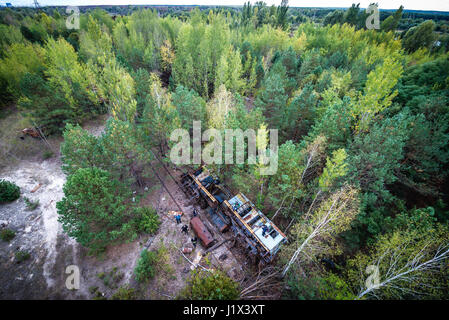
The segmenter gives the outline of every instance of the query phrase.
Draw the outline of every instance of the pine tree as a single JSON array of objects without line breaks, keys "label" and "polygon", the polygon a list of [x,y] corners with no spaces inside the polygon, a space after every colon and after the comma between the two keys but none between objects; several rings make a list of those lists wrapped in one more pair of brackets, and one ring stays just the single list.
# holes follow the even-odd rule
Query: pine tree
[{"label": "pine tree", "polygon": [[131,193],[121,184],[105,171],[97,168],[81,168],[67,178],[67,181],[63,187],[64,193],[63,199],[56,204],[59,216],[58,220],[62,225],[64,231],[70,236],[74,238],[82,245],[88,248],[93,252],[99,252],[105,249],[106,245],[126,241],[132,241],[137,237],[137,233],[134,228],[133,213],[129,199],[131,198]]},{"label": "pine tree", "polygon": [[265,117],[269,120],[270,127],[275,128],[281,128],[281,122],[285,112],[287,99],[287,95],[284,88],[282,78],[277,74],[271,74],[265,81],[262,89],[255,102],[255,105],[263,110]]}]

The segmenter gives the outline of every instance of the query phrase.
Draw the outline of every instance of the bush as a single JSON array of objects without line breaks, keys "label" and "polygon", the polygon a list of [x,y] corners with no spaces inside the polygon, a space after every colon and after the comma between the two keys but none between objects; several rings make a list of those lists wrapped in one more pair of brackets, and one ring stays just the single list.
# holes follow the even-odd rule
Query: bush
[{"label": "bush", "polygon": [[30,258],[30,254],[28,252],[24,251],[17,251],[15,254],[16,262],[19,263],[20,263],[29,259]]},{"label": "bush", "polygon": [[12,240],[15,236],[15,232],[12,230],[8,229],[4,229],[0,231],[0,236],[1,240],[8,242]]},{"label": "bush", "polygon": [[286,284],[289,289],[284,292],[284,298],[291,300],[316,300],[320,299],[320,294],[319,279],[315,276],[311,276],[307,278],[304,278],[295,272],[295,273],[291,272],[286,280]]},{"label": "bush", "polygon": [[350,289],[347,283],[337,275],[332,273],[322,275],[316,274],[311,274],[307,279],[297,275],[292,275],[288,278],[287,283],[290,289],[286,295],[286,299],[309,300],[352,300],[356,298],[354,294]]},{"label": "bush", "polygon": [[159,227],[161,223],[159,217],[156,213],[155,209],[151,207],[142,207],[140,208],[136,208],[135,210],[137,218],[137,229],[139,232],[143,232],[151,234],[155,234]]},{"label": "bush", "polygon": [[157,262],[158,258],[157,252],[153,251],[144,250],[141,254],[134,272],[136,280],[140,283],[148,282],[147,281],[155,276],[155,266]]},{"label": "bush", "polygon": [[0,180],[0,204],[14,201],[20,197],[20,189],[18,186],[11,182],[3,180]]},{"label": "bush", "polygon": [[235,300],[239,298],[239,284],[226,275],[223,271],[216,271],[212,273],[203,271],[193,273],[186,286],[180,293],[179,298],[183,299],[200,300]]},{"label": "bush", "polygon": [[125,287],[120,287],[111,297],[110,299],[113,300],[135,300],[137,297],[135,290],[132,288],[127,287],[129,286],[123,286]]}]

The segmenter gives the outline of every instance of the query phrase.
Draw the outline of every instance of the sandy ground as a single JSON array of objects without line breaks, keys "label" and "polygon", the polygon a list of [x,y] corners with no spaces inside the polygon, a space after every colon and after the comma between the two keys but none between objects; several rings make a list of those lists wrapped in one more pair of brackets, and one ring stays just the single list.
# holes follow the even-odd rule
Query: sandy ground
[{"label": "sandy ground", "polygon": [[[155,180],[150,183],[151,188],[141,204],[154,206],[161,218],[162,223],[158,232],[154,237],[143,235],[133,242],[111,247],[100,257],[86,255],[88,251],[64,233],[58,219],[56,204],[63,196],[63,188],[66,178],[62,171],[59,156],[56,155],[46,161],[35,157],[25,160],[15,161],[0,171],[0,179],[14,181],[21,189],[21,197],[12,203],[0,205],[0,223],[16,232],[15,238],[9,242],[0,241],[0,299],[90,299],[94,297],[93,289],[105,298],[109,297],[121,286],[128,285],[137,289],[141,298],[152,299],[173,299],[184,286],[193,269],[192,264],[199,264],[211,269],[223,267],[231,277],[239,281],[245,277],[247,266],[246,256],[236,248],[230,248],[231,241],[203,257],[205,249],[198,245],[196,250],[182,257],[180,249],[185,246],[191,246],[190,239],[193,235],[191,229],[188,234],[181,233],[181,226],[188,223],[195,204],[189,203],[174,181],[159,168],[159,172],[166,185],[181,206],[184,213],[182,224],[177,224],[172,216],[168,215],[168,211],[177,209],[167,192]],[[140,253],[149,244],[148,250],[165,249],[167,258],[164,265],[158,272],[155,278],[145,285],[137,284],[133,276],[133,271]],[[69,290],[66,286],[66,267],[76,265],[80,271],[80,290]],[[220,234],[205,217],[205,213],[200,210],[200,216],[213,236],[219,241],[232,237],[232,233]],[[104,130],[105,117],[88,123],[83,127],[97,136]],[[19,250],[30,252],[31,258],[20,263],[16,263],[15,254]],[[41,204],[37,209],[30,211],[25,207],[24,196]],[[59,150],[60,140],[51,141],[54,150]],[[31,191],[40,185],[36,192]],[[172,171],[173,176],[180,173]]]}]

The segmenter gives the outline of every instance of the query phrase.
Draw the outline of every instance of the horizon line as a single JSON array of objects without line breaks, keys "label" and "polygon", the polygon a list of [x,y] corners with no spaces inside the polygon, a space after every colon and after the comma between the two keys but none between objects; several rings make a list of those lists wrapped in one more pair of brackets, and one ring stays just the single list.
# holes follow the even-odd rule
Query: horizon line
[{"label": "horizon line", "polygon": [[[243,5],[230,5],[210,4],[206,5],[202,4],[94,4],[90,5],[76,5],[76,7],[109,7],[133,6],[137,7],[142,6],[154,6],[152,7],[161,6],[172,6],[187,7],[191,6],[200,7],[243,7]],[[351,7],[340,7],[318,6],[300,6],[302,7],[294,6],[289,6],[289,8],[304,9],[348,9]],[[449,13],[449,11],[438,10],[434,9],[428,9],[424,10],[418,9],[407,9],[404,7],[403,11],[405,12],[409,11],[432,12],[436,12]],[[36,7],[32,4],[28,5],[16,5],[9,8],[34,8]],[[50,5],[40,5],[40,8],[49,7],[67,7],[67,5],[53,4],[54,5],[48,4]],[[394,11],[399,8],[379,8],[379,11]],[[5,1],[5,5],[0,4],[0,8],[6,7],[6,3]]]}]

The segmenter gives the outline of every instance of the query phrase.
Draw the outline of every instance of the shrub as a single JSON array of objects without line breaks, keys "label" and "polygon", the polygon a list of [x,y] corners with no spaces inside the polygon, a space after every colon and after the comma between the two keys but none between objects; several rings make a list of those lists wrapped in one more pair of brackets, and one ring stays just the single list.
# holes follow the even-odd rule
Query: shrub
[{"label": "shrub", "polygon": [[287,281],[288,287],[290,288],[286,296],[287,299],[307,300],[352,300],[356,298],[345,281],[337,275],[332,273],[325,274],[327,275],[312,274],[307,278],[292,274]]},{"label": "shrub", "polygon": [[20,189],[18,186],[11,182],[3,180],[0,180],[0,204],[14,201],[20,197]]},{"label": "shrub", "polygon": [[15,232],[12,230],[8,229],[4,229],[0,231],[0,236],[1,240],[8,242],[12,240],[15,236]]},{"label": "shrub", "polygon": [[30,258],[30,254],[28,252],[24,251],[17,251],[15,254],[16,262],[19,263],[20,263],[29,259]]},{"label": "shrub", "polygon": [[142,208],[137,208],[135,209],[137,218],[137,228],[139,232],[143,232],[151,234],[155,234],[159,227],[161,223],[161,222],[158,215],[157,214],[155,209],[151,207],[140,207]]},{"label": "shrub", "polygon": [[89,287],[89,291],[93,297],[92,299],[95,300],[106,300],[106,296],[105,298],[104,293],[101,292],[98,287],[94,286],[90,286],[92,287]]},{"label": "shrub", "polygon": [[123,286],[125,287],[120,287],[111,297],[110,299],[113,300],[135,300],[137,297],[135,290],[132,288],[127,287],[129,286]]},{"label": "shrub", "polygon": [[291,300],[316,300],[320,298],[319,278],[312,276],[304,278],[296,273],[291,272],[286,280],[286,284],[289,289],[284,292],[284,298]]},{"label": "shrub", "polygon": [[320,292],[322,299],[329,300],[352,300],[356,299],[356,295],[352,292],[347,283],[343,279],[338,276],[331,273],[327,276],[322,278]]},{"label": "shrub", "polygon": [[154,251],[143,250],[141,254],[134,272],[136,280],[141,283],[147,282],[149,279],[155,277],[155,266],[158,259],[158,254]]},{"label": "shrub", "polygon": [[36,209],[39,205],[39,200],[35,201],[33,201],[26,197],[24,197],[24,200],[26,204],[28,210],[32,211]]},{"label": "shrub", "polygon": [[216,271],[212,273],[203,271],[198,271],[193,273],[186,286],[180,293],[179,298],[183,299],[200,300],[235,300],[239,298],[239,284],[226,275],[223,271]]}]

